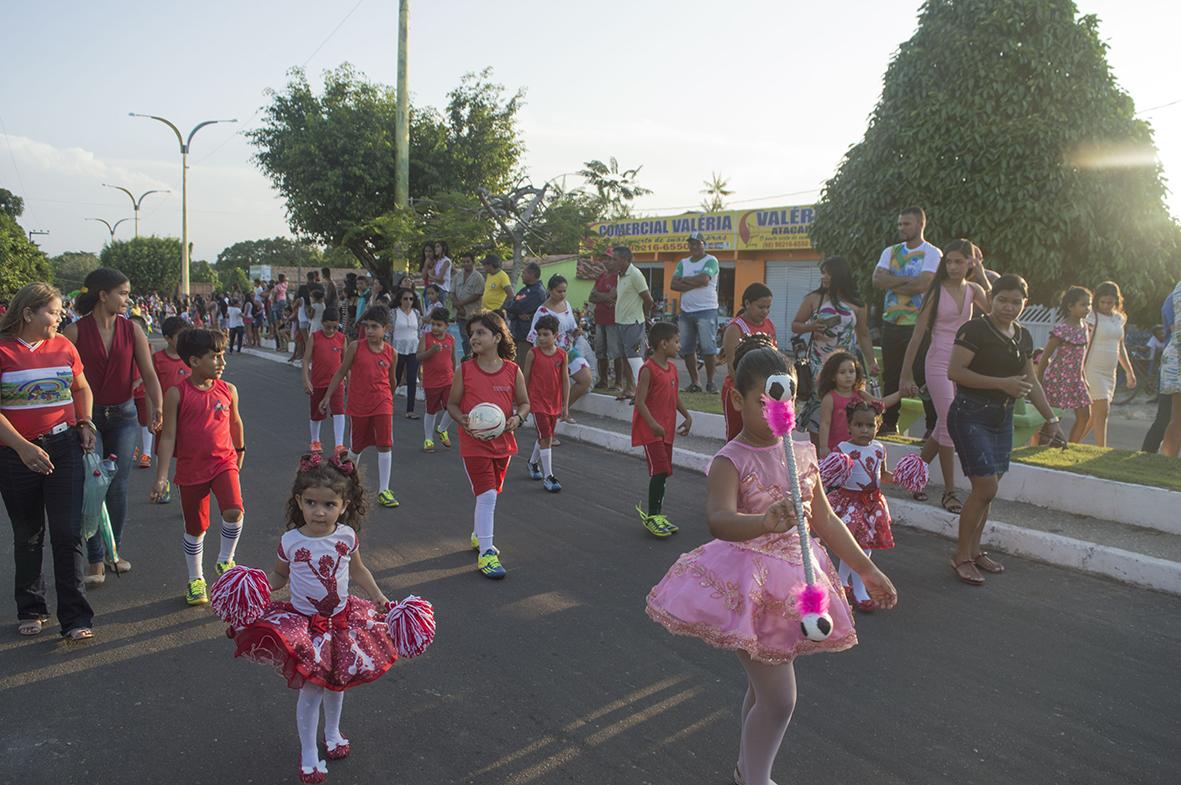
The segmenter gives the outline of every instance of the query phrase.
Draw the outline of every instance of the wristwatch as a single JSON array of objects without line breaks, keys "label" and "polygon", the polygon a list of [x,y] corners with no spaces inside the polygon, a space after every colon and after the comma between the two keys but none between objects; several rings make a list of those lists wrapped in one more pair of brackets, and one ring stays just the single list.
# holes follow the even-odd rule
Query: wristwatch
[{"label": "wristwatch", "polygon": [[76,427],[80,428],[84,427],[88,428],[93,432],[97,433],[97,429],[95,425],[92,420],[86,419],[81,419],[76,422]]}]

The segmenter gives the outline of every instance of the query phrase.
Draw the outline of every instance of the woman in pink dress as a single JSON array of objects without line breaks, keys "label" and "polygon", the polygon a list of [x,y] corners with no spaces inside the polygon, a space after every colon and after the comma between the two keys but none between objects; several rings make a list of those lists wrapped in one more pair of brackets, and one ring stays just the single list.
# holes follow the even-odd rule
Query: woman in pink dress
[{"label": "woman in pink dress", "polygon": [[[955,481],[954,446],[947,429],[947,416],[956,391],[946,372],[958,329],[971,318],[973,306],[983,312],[988,311],[988,294],[990,287],[983,265],[983,258],[978,248],[967,239],[957,239],[947,246],[922,306],[904,358],[899,388],[908,396],[918,396],[919,389],[914,380],[913,368],[920,346],[925,338],[930,337],[925,360],[926,386],[937,413],[937,425],[922,447],[921,458],[928,463],[938,454],[945,489],[940,504],[949,512],[959,515],[963,505],[956,495]],[[919,492],[914,498],[922,500],[927,497]]]},{"label": "woman in pink dress", "polygon": [[[748,785],[769,785],[771,768],[795,704],[794,657],[809,653],[842,651],[857,644],[852,615],[835,570],[822,546],[809,542],[816,584],[828,592],[833,628],[827,640],[815,642],[804,637],[792,589],[803,582],[802,548],[795,525],[783,440],[773,435],[762,415],[762,392],[769,375],[789,372],[785,359],[777,350],[763,346],[745,351],[741,343],[736,353],[742,355],[734,374],[734,385],[743,402],[743,430],[717,453],[708,470],[707,516],[711,533],[717,538],[681,557],[647,596],[647,615],[675,634],[695,636],[716,647],[735,651],[749,681],[742,711],[739,761],[733,778]],[[839,518],[832,512],[820,483],[814,446],[806,442],[793,442],[805,515],[817,535],[862,578],[879,607],[893,607],[898,597],[892,584],[866,556]],[[752,335],[742,343],[766,340]]]}]

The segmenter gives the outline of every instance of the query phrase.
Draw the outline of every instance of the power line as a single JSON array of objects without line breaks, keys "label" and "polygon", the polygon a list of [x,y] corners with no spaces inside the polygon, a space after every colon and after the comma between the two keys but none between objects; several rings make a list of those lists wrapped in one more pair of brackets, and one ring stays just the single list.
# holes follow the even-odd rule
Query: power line
[{"label": "power line", "polygon": [[1138,111],[1137,115],[1145,114],[1157,110],[1173,106],[1181,103],[1181,98],[1179,98],[1170,102]]},{"label": "power line", "polygon": [[[752,202],[769,200],[801,195],[808,194],[819,193],[820,187],[798,191],[730,201],[728,204],[747,204]],[[656,211],[687,210],[699,208],[700,204],[687,205],[664,207],[647,207],[639,208],[647,211]]]}]

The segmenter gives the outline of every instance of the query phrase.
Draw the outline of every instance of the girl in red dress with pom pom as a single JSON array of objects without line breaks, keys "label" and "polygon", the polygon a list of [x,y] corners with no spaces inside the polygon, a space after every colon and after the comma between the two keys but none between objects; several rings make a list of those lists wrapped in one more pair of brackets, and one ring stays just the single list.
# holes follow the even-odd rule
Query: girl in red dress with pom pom
[{"label": "girl in red dress with pom pom", "polygon": [[[390,603],[361,559],[358,532],[365,510],[364,492],[354,464],[345,457],[324,457],[318,453],[303,456],[287,507],[287,529],[278,546],[278,560],[268,580],[272,591],[290,584],[290,602],[273,601],[257,621],[234,633],[236,654],[275,667],[298,692],[296,716],[301,748],[299,779],[305,783],[324,782],[327,766],[320,758],[316,739],[322,705],[327,759],[334,760],[349,756],[350,745],[339,729],[344,691],[382,676],[398,658],[396,648],[388,633],[385,612]],[[349,595],[350,580],[360,586],[374,603]]]}]

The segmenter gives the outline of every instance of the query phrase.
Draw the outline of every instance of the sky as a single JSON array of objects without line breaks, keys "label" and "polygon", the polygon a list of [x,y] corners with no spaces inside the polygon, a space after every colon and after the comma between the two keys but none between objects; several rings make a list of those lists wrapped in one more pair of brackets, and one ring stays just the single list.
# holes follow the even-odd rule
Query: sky
[{"label": "sky", "polygon": [[[540,0],[411,0],[410,77],[414,104],[441,106],[463,74],[492,66],[497,82],[527,92],[520,120],[528,174],[536,184],[575,171],[588,159],[616,157],[624,168],[643,165],[639,182],[654,191],[635,205],[649,215],[680,212],[700,204],[703,184],[716,171],[728,180],[733,207],[811,204],[849,146],[861,139],[892,53],[916,28],[919,0],[835,0],[831,2],[602,0],[590,5]],[[195,259],[213,260],[224,247],[239,241],[289,234],[282,201],[251,160],[254,151],[240,132],[257,126],[269,89],[282,90],[289,67],[304,67],[317,87],[322,72],[347,61],[372,80],[393,85],[396,78],[397,0],[214,0],[186,4],[125,0],[6,4],[0,15],[0,43],[6,55],[5,77],[0,82],[0,185],[26,199],[22,226],[50,232],[35,239],[47,253],[100,250],[111,235],[94,217],[112,222],[132,216],[131,200],[102,183],[173,192],[148,196],[141,212],[141,233],[180,236],[180,154],[175,135],[159,122],[127,116],[133,112],[166,116],[185,131],[203,120],[237,118],[239,123],[208,126],[193,139],[189,175],[189,224]],[[1181,84],[1175,78],[1175,31],[1181,28],[1181,4],[1171,0],[1077,0],[1080,12],[1097,14],[1114,75],[1152,125],[1166,179],[1181,184]],[[119,240],[132,237],[132,221],[117,228]],[[1181,196],[1172,193],[1170,210],[1181,216]]]}]

